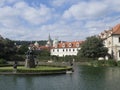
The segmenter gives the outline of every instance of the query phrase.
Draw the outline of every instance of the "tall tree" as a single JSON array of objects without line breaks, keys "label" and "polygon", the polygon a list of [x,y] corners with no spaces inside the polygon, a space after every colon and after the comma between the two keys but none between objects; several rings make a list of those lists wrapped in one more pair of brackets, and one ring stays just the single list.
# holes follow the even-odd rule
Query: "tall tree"
[{"label": "tall tree", "polygon": [[79,56],[90,58],[94,58],[103,57],[107,55],[108,50],[105,46],[104,48],[103,40],[100,38],[96,36],[90,36],[92,37],[88,37],[83,44],[82,43],[81,49],[78,53],[78,57]]},{"label": "tall tree", "polygon": [[0,58],[6,59],[7,60],[11,60],[12,58],[16,53],[16,48],[13,41],[12,41],[8,39],[0,39]]}]

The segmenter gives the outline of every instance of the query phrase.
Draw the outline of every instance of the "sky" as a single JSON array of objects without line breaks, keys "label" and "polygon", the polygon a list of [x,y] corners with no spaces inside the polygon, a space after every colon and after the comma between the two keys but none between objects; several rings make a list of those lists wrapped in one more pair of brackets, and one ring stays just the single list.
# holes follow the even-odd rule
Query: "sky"
[{"label": "sky", "polygon": [[120,4],[120,0],[0,0],[0,33],[4,38],[8,38],[12,40],[46,40],[48,39],[48,35],[50,34],[52,39],[58,38],[60,40],[68,41],[81,40],[85,40],[85,38],[94,35],[96,35],[102,32],[111,28],[120,23],[120,7],[119,9]]}]

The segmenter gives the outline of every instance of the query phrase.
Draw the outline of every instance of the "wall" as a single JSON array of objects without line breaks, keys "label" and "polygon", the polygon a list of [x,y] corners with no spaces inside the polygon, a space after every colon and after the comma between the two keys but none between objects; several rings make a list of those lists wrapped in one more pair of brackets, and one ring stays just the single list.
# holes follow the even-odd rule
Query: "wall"
[{"label": "wall", "polygon": [[55,55],[61,57],[68,55],[77,55],[79,49],[80,51],[80,48],[53,48],[55,49],[51,49],[51,55]]}]

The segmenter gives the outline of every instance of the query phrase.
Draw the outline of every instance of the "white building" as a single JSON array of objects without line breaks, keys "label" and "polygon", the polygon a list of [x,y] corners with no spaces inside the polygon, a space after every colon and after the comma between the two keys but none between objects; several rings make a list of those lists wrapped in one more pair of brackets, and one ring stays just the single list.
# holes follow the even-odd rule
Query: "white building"
[{"label": "white building", "polygon": [[58,41],[56,38],[53,42],[53,48],[51,50],[51,55],[60,56],[58,57],[63,57],[67,55],[77,55],[78,51],[79,49],[80,51],[80,45],[81,45],[83,41],[79,41],[69,42],[64,42],[58,43]]},{"label": "white building", "polygon": [[120,24],[117,25],[110,30],[107,30],[100,34],[100,36],[103,40],[104,38],[104,43],[105,47],[109,48],[108,49],[108,53],[112,56],[113,56],[114,59],[118,61],[120,61]]}]

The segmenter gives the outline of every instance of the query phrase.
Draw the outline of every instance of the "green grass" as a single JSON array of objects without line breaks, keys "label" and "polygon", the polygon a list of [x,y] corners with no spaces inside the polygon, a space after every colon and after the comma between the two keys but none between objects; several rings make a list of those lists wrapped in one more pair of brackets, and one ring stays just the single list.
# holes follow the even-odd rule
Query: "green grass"
[{"label": "green grass", "polygon": [[[69,70],[72,68],[70,67],[59,67],[45,66],[38,66],[35,68],[26,68],[23,66],[18,66],[17,68],[17,72],[22,73],[30,73],[43,72],[53,72],[62,71]],[[12,66],[8,66],[10,67],[0,67],[0,72],[13,72],[14,70]]]}]

